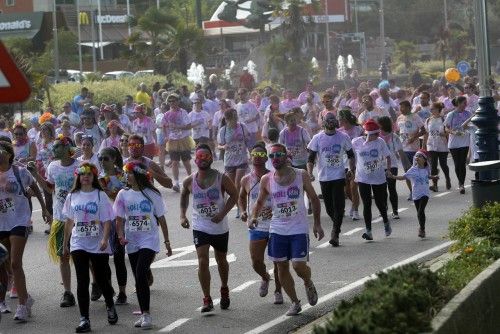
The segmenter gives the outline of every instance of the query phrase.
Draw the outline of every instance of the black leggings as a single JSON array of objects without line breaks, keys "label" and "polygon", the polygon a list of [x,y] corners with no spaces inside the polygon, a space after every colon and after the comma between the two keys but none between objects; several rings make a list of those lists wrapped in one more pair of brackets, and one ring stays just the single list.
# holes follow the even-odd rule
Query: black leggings
[{"label": "black leggings", "polygon": [[81,317],[89,318],[89,285],[90,281],[89,272],[89,262],[91,262],[93,269],[96,281],[101,290],[106,302],[106,306],[110,307],[114,305],[113,296],[114,291],[109,280],[110,275],[109,258],[109,254],[99,254],[91,253],[81,250],[72,251],[71,254],[75,268],[77,283],[77,298]]},{"label": "black leggings", "polygon": [[414,202],[417,212],[418,219],[420,228],[425,231],[425,222],[426,218],[425,213],[425,209],[429,198],[426,196],[424,196],[419,199],[414,201]]},{"label": "black leggings", "polygon": [[384,223],[388,223],[387,210],[387,187],[386,183],[378,185],[373,185],[359,182],[358,185],[360,196],[362,200],[363,204],[363,215],[366,229],[371,231],[372,226],[372,213],[371,209],[372,201],[372,191],[373,191],[375,203],[383,219]]},{"label": "black leggings", "polygon": [[438,173],[438,161],[441,168],[445,176],[446,180],[449,180],[449,168],[447,164],[447,162],[448,152],[429,151],[428,153],[430,160],[431,171],[431,175],[437,175]]},{"label": "black leggings", "polygon": [[53,214],[53,206],[52,193],[50,193],[45,190],[43,190],[43,193],[47,210],[52,216]]},{"label": "black leggings", "polygon": [[[392,207],[393,213],[396,214],[398,213],[398,195],[396,187],[396,181],[395,179],[387,178],[387,186],[389,195],[389,199]],[[391,174],[396,176],[398,173],[398,168],[393,166],[390,170]]]},{"label": "black leggings", "polygon": [[151,264],[155,257],[155,253],[152,249],[143,248],[136,252],[128,254],[132,270],[135,278],[137,295],[140,307],[142,313],[149,312],[150,306],[150,290],[148,280],[149,273]]},{"label": "black leggings", "polygon": [[125,262],[125,246],[120,245],[117,235],[115,235],[114,245],[113,252],[113,259],[115,267],[116,275],[119,288],[126,286],[127,282],[127,270]]},{"label": "black leggings", "polygon": [[454,162],[455,170],[456,175],[458,180],[459,186],[463,186],[465,184],[466,172],[466,164],[467,156],[469,149],[469,147],[462,147],[458,148],[450,148],[450,152],[452,156]]},{"label": "black leggings", "polygon": [[333,222],[333,232],[338,235],[341,231],[341,227],[344,214],[345,206],[345,197],[344,193],[345,179],[337,179],[339,180],[325,181],[320,181],[320,186],[327,213]]}]

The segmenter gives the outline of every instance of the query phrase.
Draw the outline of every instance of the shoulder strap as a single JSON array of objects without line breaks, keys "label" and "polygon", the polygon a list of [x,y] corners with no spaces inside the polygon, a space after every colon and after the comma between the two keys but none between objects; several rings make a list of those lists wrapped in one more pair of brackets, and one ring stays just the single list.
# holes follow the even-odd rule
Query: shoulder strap
[{"label": "shoulder strap", "polygon": [[14,165],[12,165],[13,172],[17,181],[21,188],[21,190],[24,196],[28,198],[29,197],[23,185],[22,180],[21,180],[18,166]]}]

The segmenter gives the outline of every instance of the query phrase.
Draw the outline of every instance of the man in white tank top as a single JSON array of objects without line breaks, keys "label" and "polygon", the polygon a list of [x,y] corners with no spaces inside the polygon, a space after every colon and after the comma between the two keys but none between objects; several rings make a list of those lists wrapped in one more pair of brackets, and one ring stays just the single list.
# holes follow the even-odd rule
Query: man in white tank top
[{"label": "man in white tank top", "polygon": [[[190,194],[192,194],[192,213],[193,239],[196,247],[199,264],[198,275],[204,298],[201,313],[212,311],[214,307],[210,292],[209,247],[213,246],[221,282],[221,296],[220,303],[221,309],[227,309],[230,304],[228,282],[229,265],[226,258],[228,246],[229,229],[226,215],[237,202],[238,193],[236,188],[228,176],[220,173],[216,170],[211,168],[213,157],[210,147],[205,144],[200,144],[195,150],[195,162],[198,167],[198,172],[187,177],[183,182],[180,202],[181,212],[180,216],[181,226],[187,229],[191,226],[186,216]],[[223,200],[226,194],[230,195],[227,201]]]},{"label": "man in white tank top", "polygon": [[324,235],[320,220],[321,205],[307,172],[288,166],[288,158],[286,148],[280,144],[273,144],[269,156],[275,169],[275,173],[268,173],[262,177],[258,198],[251,215],[252,218],[248,224],[250,228],[256,228],[259,223],[258,218],[265,205],[267,196],[271,196],[272,214],[270,225],[270,236],[268,248],[268,254],[271,260],[277,262],[279,278],[283,288],[292,301],[292,305],[286,314],[288,316],[296,315],[301,312],[301,303],[297,296],[292,275],[289,270],[290,260],[294,269],[298,276],[304,281],[308,302],[312,306],[317,303],[318,295],[315,287],[311,279],[311,270],[307,263],[309,256],[309,227],[304,200],[304,192],[308,196],[312,204],[314,221],[313,230],[314,236],[321,240]]}]

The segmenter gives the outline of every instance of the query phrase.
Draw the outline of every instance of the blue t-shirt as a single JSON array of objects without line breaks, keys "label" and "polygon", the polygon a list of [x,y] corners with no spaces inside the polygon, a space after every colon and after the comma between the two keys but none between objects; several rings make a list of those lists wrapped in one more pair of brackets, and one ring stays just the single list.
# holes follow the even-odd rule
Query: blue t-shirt
[{"label": "blue t-shirt", "polygon": [[73,100],[72,106],[72,111],[79,115],[81,115],[83,111],[83,105],[80,105],[80,103],[84,98],[84,97],[80,95],[76,95]]}]

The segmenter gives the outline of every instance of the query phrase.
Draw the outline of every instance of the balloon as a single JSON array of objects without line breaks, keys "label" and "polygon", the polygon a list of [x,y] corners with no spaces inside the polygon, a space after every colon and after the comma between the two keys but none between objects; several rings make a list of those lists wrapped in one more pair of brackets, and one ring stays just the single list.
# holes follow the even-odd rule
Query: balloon
[{"label": "balloon", "polygon": [[461,77],[460,72],[455,68],[450,68],[445,71],[445,77],[448,82],[452,82],[453,83],[459,81]]}]

